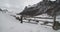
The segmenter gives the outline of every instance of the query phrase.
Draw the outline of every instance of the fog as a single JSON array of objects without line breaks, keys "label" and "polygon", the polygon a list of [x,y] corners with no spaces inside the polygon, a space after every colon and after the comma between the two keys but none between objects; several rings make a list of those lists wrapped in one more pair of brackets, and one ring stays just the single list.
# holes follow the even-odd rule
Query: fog
[{"label": "fog", "polygon": [[21,12],[24,8],[26,6],[35,4],[41,1],[42,0],[0,0],[0,8],[4,9],[8,9],[9,11],[16,12]]}]

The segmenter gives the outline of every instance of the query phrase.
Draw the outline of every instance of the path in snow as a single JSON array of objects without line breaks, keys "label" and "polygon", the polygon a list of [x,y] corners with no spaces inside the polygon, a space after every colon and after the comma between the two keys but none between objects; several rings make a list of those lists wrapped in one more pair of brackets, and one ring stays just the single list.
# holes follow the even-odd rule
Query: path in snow
[{"label": "path in snow", "polygon": [[8,15],[9,14],[1,13],[0,11],[0,32],[60,32],[60,30],[56,31],[51,28],[39,25],[33,24],[24,23],[22,24],[17,20],[13,17]]}]

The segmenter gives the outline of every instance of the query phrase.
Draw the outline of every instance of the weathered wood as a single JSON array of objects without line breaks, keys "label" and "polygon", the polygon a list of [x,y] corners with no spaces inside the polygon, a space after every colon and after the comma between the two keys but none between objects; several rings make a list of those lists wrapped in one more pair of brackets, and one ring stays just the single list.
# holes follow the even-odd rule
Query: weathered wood
[{"label": "weathered wood", "polygon": [[[53,19],[53,17],[23,17],[26,18],[34,18],[45,19]],[[58,19],[59,19],[59,18],[58,17]]]},{"label": "weathered wood", "polygon": [[[30,22],[26,22],[24,21],[22,22],[34,24],[38,24],[39,23]],[[43,25],[52,27],[52,25],[49,25],[41,24],[39,25]]]},{"label": "weathered wood", "polygon": [[44,17],[31,17],[34,18],[45,19],[52,19],[54,18]]},{"label": "weathered wood", "polygon": [[29,19],[22,19],[25,20],[35,21],[44,22],[52,23],[54,22],[48,21],[39,20]]},{"label": "weathered wood", "polygon": [[57,30],[57,27],[55,26],[56,24],[56,15],[54,15],[54,19],[53,20],[54,22],[52,28],[55,30]]},{"label": "weathered wood", "polygon": [[23,23],[23,16],[21,16],[21,22],[19,23]]},{"label": "weathered wood", "polygon": [[53,21],[54,21],[53,26],[55,26],[56,19],[56,15],[55,14]]}]

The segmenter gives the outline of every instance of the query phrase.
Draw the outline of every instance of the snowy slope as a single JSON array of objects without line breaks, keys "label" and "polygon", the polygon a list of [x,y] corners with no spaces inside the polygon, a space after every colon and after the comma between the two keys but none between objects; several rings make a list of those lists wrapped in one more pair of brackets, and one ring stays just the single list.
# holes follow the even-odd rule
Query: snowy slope
[{"label": "snowy slope", "polygon": [[49,27],[44,26],[35,24],[24,23],[22,24],[17,20],[13,17],[5,13],[1,13],[0,11],[0,32],[60,32],[60,30],[56,31]]}]

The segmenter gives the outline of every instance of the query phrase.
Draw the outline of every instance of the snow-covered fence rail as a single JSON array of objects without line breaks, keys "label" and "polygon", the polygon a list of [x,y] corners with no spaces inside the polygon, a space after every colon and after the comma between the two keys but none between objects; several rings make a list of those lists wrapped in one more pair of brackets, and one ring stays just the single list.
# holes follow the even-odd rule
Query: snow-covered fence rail
[{"label": "snow-covered fence rail", "polygon": [[[52,17],[24,17],[20,16],[18,17],[14,16],[12,16],[17,18],[15,19],[17,19],[22,22],[19,22],[21,23],[25,22],[26,23],[36,24],[39,24],[49,26],[53,28],[54,25],[53,26],[54,22],[54,18]],[[56,19],[60,19],[59,17]],[[54,24],[56,25],[57,25],[59,24]],[[27,20],[27,21],[26,22],[26,20]],[[41,22],[41,23],[40,24],[40,22]],[[56,28],[57,28],[57,27],[56,26]],[[55,28],[54,27],[54,29],[55,29]]]},{"label": "snow-covered fence rail", "polygon": [[49,17],[31,17],[34,18],[45,19],[54,19],[51,17],[52,18]]},{"label": "snow-covered fence rail", "polygon": [[[31,24],[31,21],[36,22],[42,22],[53,23],[52,21],[49,21],[49,19],[52,20],[54,18],[50,17],[23,17],[22,21],[23,20],[28,20],[29,23],[30,22]],[[16,17],[16,20],[17,18],[20,22],[21,18],[22,17]],[[25,21],[26,23],[27,21]],[[43,21],[43,19],[44,19],[44,20]],[[23,21],[23,22],[24,22],[24,21]]]},{"label": "snow-covered fence rail", "polygon": [[38,22],[37,21],[43,22],[47,22],[52,23],[51,21],[40,20],[32,19],[22,19],[25,20],[34,21]]},{"label": "snow-covered fence rail", "polygon": [[[40,18],[45,19],[52,19],[54,18],[44,17],[46,18],[41,17],[29,17],[31,18],[27,17],[23,17],[25,18],[23,20],[23,22],[28,23],[34,24],[38,24],[38,23],[42,25],[51,26],[52,28],[52,25],[46,25],[50,23],[50,24],[54,24],[53,23],[52,21],[45,20],[41,20],[42,19]],[[38,22],[44,22],[42,24]],[[34,18],[39,18],[37,19],[36,19]],[[24,20],[28,20],[26,21],[24,21]],[[39,21],[38,19],[39,19],[40,19]]]}]

